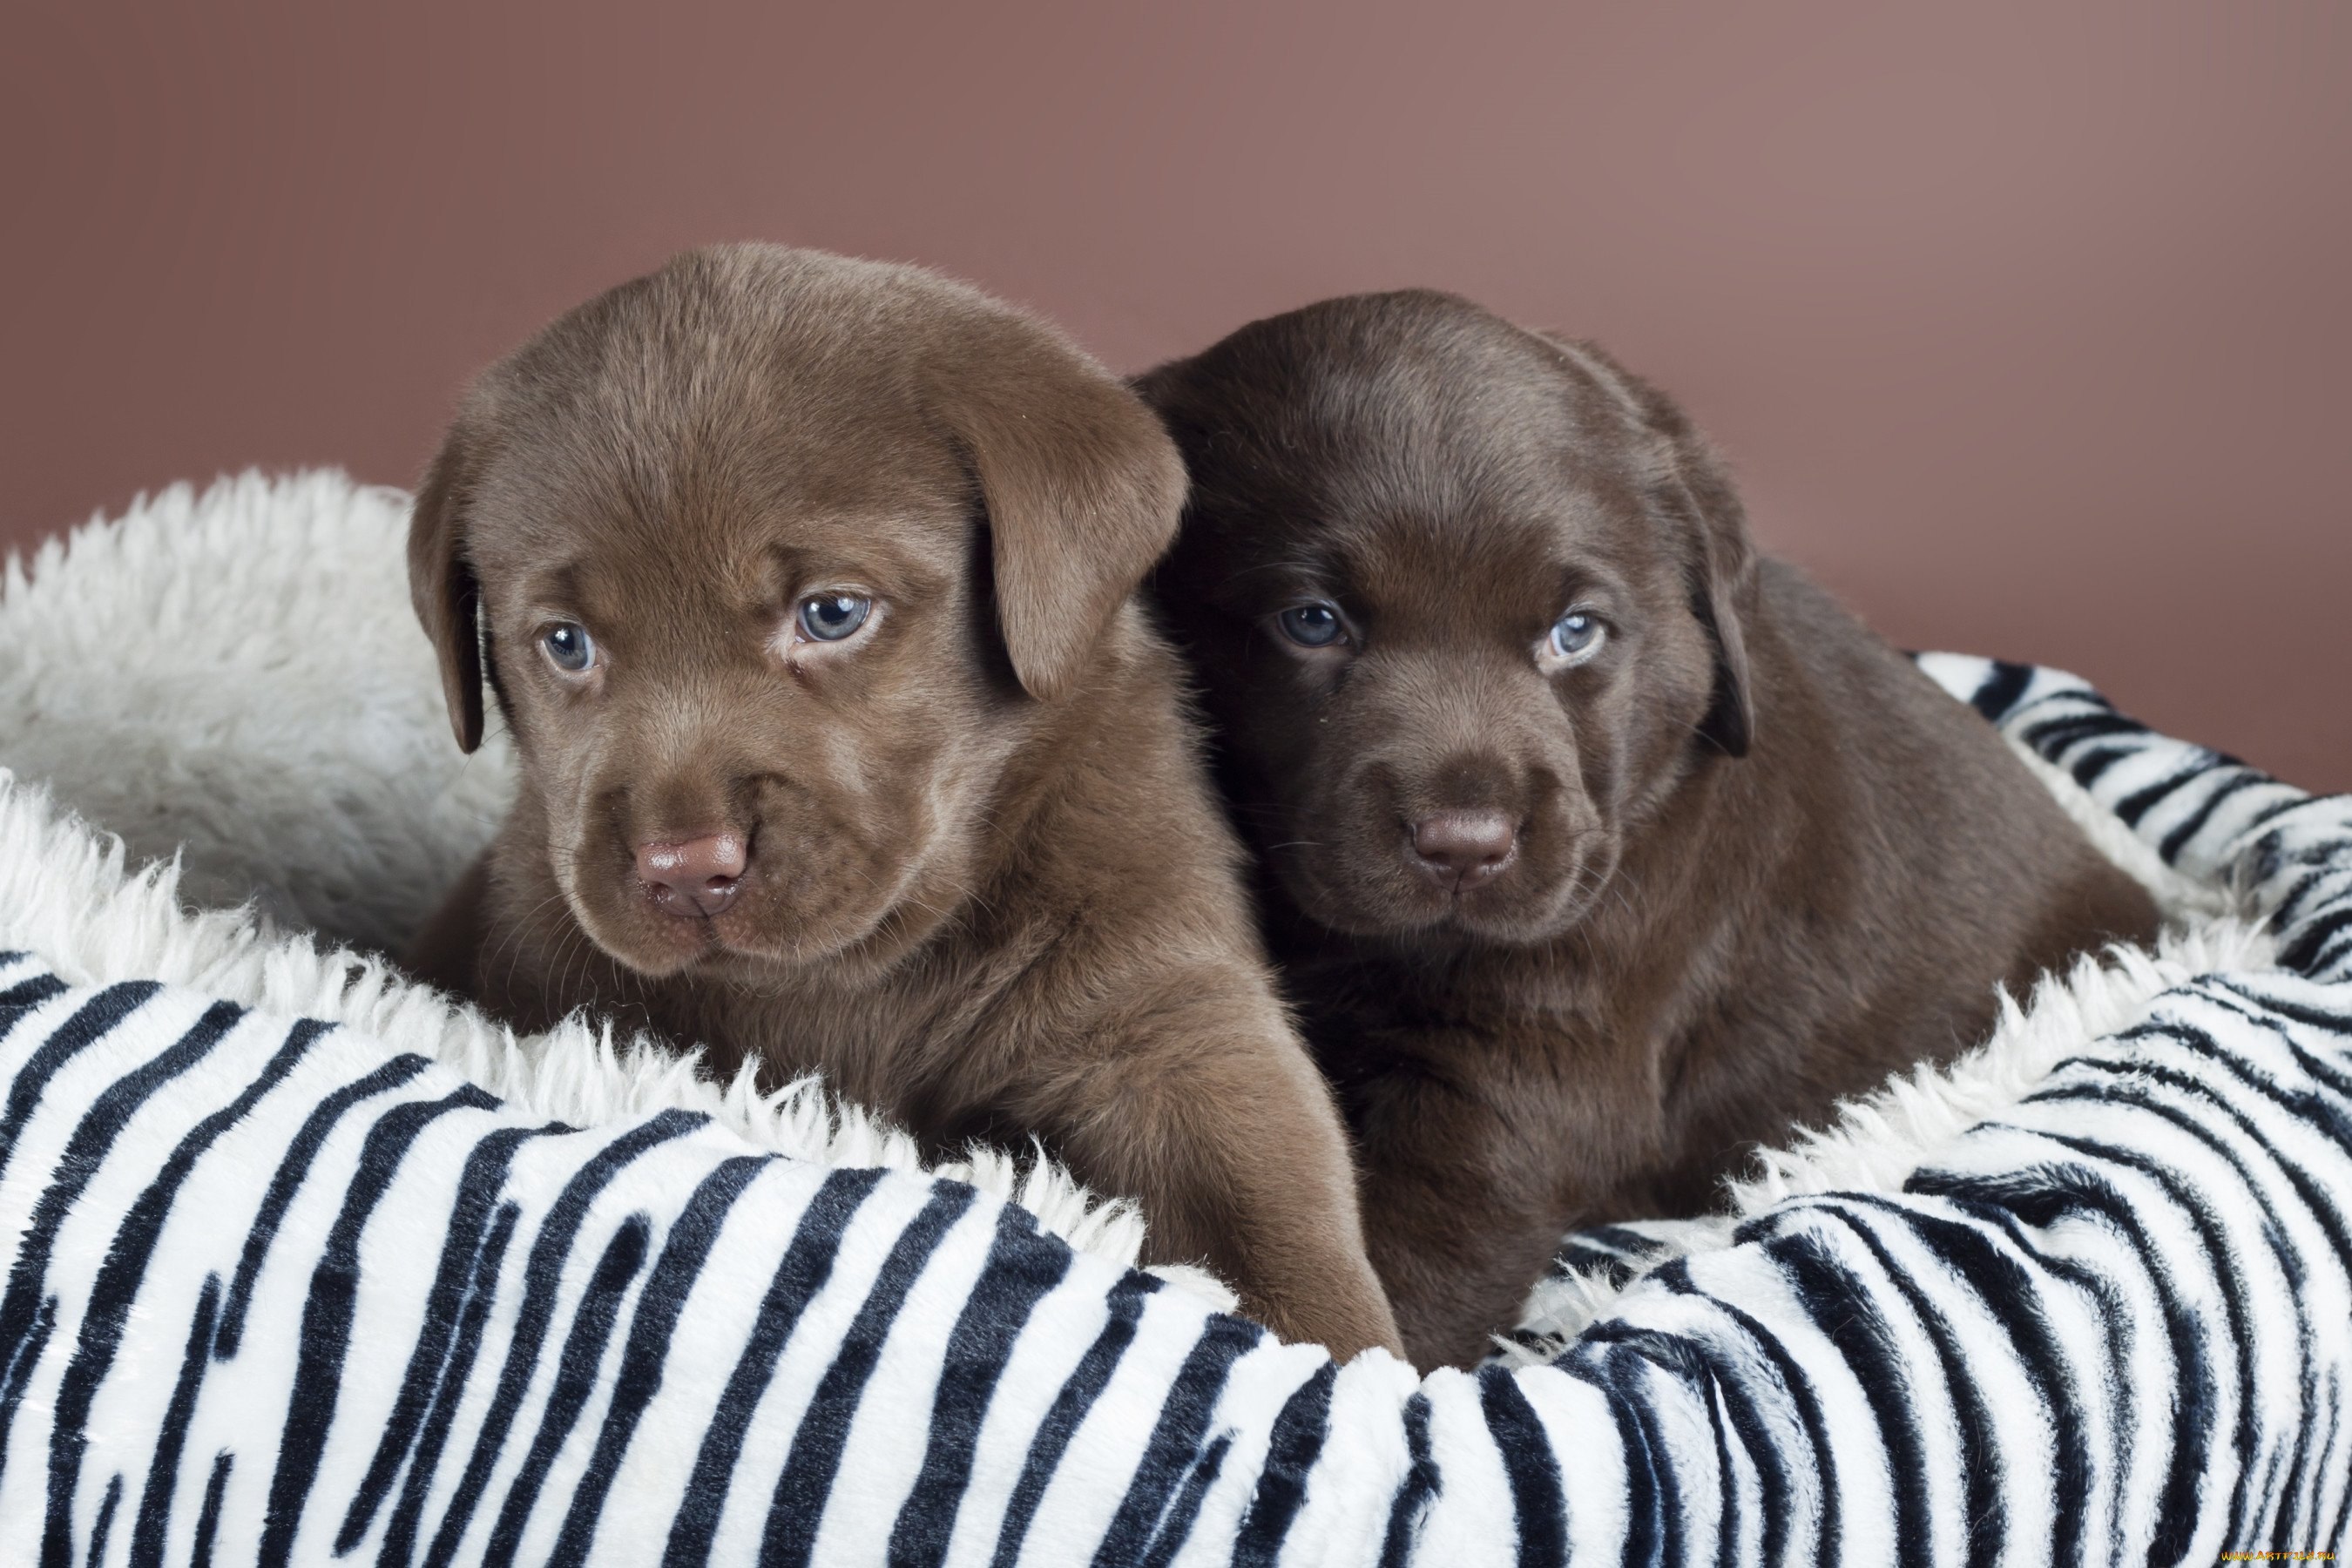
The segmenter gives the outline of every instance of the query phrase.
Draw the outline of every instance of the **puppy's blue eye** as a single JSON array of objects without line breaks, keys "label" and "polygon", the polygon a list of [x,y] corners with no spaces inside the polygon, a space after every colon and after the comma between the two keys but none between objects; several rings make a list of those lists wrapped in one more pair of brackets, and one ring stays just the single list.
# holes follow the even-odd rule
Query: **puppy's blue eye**
[{"label": "puppy's blue eye", "polygon": [[577,624],[562,623],[550,628],[542,634],[541,644],[551,662],[559,669],[567,673],[581,673],[592,667],[595,658],[594,645],[586,629]]},{"label": "puppy's blue eye", "polygon": [[863,626],[871,613],[871,599],[855,595],[823,594],[803,600],[798,610],[798,622],[803,631],[811,640],[831,642],[845,639]]},{"label": "puppy's blue eye", "polygon": [[1601,621],[1588,612],[1573,611],[1559,619],[1551,628],[1549,638],[1552,652],[1561,658],[1572,659],[1596,650],[1603,637],[1604,628]]},{"label": "puppy's blue eye", "polygon": [[1281,630],[1288,639],[1300,646],[1312,648],[1329,647],[1342,638],[1344,629],[1338,612],[1330,604],[1317,602],[1294,606],[1281,611],[1276,618]]}]

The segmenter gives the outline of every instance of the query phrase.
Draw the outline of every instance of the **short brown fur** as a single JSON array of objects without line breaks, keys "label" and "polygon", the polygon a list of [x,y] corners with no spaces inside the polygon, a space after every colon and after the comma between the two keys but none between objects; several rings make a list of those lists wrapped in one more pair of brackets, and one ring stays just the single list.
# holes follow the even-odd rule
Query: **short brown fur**
[{"label": "short brown fur", "polygon": [[[1156,1260],[1207,1260],[1272,1327],[1343,1354],[1398,1341],[1364,1251],[1344,1130],[1276,996],[1236,870],[1242,857],[1210,794],[1171,653],[1132,604],[1133,590],[1176,526],[1181,465],[1149,413],[1108,374],[1032,319],[925,272],[764,246],[693,252],[570,313],[481,378],[421,489],[410,548],[416,607],[438,648],[459,743],[479,742],[486,679],[516,741],[521,773],[514,811],[412,955],[420,972],[529,1029],[585,1006],[710,1049],[719,1072],[756,1052],[771,1080],[820,1069],[841,1094],[890,1112],[934,1151],[1037,1138],[1094,1187],[1141,1200]],[[748,866],[717,910],[666,910],[639,874],[642,847],[720,834],[748,847]],[[815,589],[870,596],[870,624],[837,645],[795,634],[795,606]],[[584,626],[598,662],[567,674],[544,644],[552,626]]]},{"label": "short brown fur", "polygon": [[[1336,300],[1257,323],[1138,383],[1183,447],[1194,485],[1181,539],[1153,590],[1203,678],[1231,806],[1261,851],[1273,946],[1358,1139],[1372,1252],[1416,1363],[1468,1363],[1509,1321],[1565,1231],[1580,1222],[1699,1213],[1745,1157],[1914,1061],[1945,1059],[1986,1033],[1995,994],[2100,941],[2150,936],[2158,918],[2148,894],[2101,858],[1990,728],[1787,565],[1756,557],[1726,471],[1677,407],[1592,347],[1531,333],[1451,296],[1410,292]],[[1490,813],[1515,831],[1500,871],[1450,883],[1417,857],[1413,823],[1460,811]],[[1581,606],[1605,634],[1585,663],[1538,668],[1552,626]],[[1280,629],[1284,609],[1329,604],[1347,629],[1335,647],[1304,648]]]}]

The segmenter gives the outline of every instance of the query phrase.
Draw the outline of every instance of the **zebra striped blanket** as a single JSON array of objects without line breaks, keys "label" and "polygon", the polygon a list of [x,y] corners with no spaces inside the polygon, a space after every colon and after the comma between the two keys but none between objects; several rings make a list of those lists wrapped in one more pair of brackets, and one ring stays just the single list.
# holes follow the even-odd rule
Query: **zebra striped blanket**
[{"label": "zebra striped blanket", "polygon": [[2344,1549],[2352,1483],[2352,799],[2311,797],[2210,752],[2150,733],[2057,672],[1934,655],[1928,671],[2062,773],[2176,880],[2176,906],[2236,909],[2164,944],[2048,981],[1973,1058],[1891,1087],[1770,1163],[1722,1221],[1573,1237],[1516,1344],[1481,1371],[1420,1377],[1377,1352],[1342,1367],[1230,1314],[1212,1293],[1122,1265],[1117,1248],[1003,1199],[1004,1181],[929,1174],[836,1142],[824,1160],[783,1152],[741,1090],[688,1085],[631,1103],[560,1102],[561,1061],[534,1059],[352,952],[321,953],[236,915],[185,912],[168,871],[144,873],[25,783],[0,784],[0,1563],[1387,1563],[2213,1562],[2226,1552]]}]

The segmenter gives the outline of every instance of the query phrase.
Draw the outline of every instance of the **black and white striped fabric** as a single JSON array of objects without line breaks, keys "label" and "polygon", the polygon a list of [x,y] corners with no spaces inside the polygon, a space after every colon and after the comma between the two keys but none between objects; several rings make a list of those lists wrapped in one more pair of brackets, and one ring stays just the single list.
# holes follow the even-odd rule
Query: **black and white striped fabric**
[{"label": "black and white striped fabric", "polygon": [[1639,1257],[1643,1274],[1547,1362],[1423,1378],[1375,1353],[1341,1369],[1186,1292],[1043,1236],[1027,1215],[955,1182],[763,1155],[708,1118],[682,1110],[580,1128],[530,1118],[395,1039],[257,1010],[136,977],[68,984],[37,951],[0,962],[0,1208],[10,1252],[0,1305],[0,1563],[2213,1563],[2223,1552],[2343,1549],[2352,1478],[2352,799],[2314,797],[2127,721],[2076,679],[2045,670],[1939,657],[1930,672],[2073,777],[2181,872],[2237,889],[2275,932],[2277,965],[2193,976],[1894,1183],[1788,1199],[1688,1251],[1602,1236],[1596,1256]]}]

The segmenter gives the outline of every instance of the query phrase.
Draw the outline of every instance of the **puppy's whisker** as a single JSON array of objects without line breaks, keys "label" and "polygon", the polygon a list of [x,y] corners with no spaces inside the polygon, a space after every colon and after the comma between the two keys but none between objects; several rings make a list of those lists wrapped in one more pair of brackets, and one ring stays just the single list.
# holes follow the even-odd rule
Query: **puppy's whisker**
[{"label": "puppy's whisker", "polygon": [[563,895],[560,889],[535,905],[520,919],[512,923],[505,939],[494,949],[483,966],[486,971],[495,965],[499,949],[511,950],[506,982],[508,992],[511,995],[516,970],[522,957],[522,940],[541,912],[551,905],[562,900]]},{"label": "puppy's whisker", "polygon": [[572,990],[570,983],[572,967],[583,945],[587,943],[585,934],[576,929],[567,932],[559,952],[558,997],[567,1001],[577,994]]},{"label": "puppy's whisker", "polygon": [[[911,905],[938,920],[944,921],[961,933],[971,934],[971,928],[952,911],[939,910],[911,893],[902,891],[898,898],[898,902]],[[849,868],[861,877],[874,892],[887,898],[887,891],[876,879],[863,868],[852,865]]]}]

